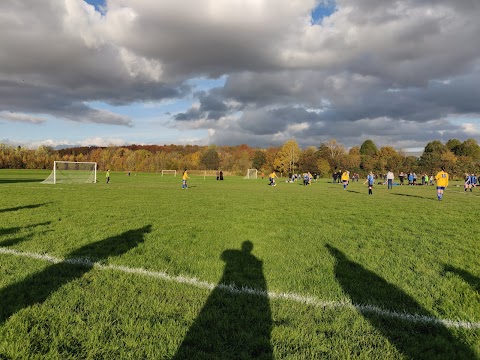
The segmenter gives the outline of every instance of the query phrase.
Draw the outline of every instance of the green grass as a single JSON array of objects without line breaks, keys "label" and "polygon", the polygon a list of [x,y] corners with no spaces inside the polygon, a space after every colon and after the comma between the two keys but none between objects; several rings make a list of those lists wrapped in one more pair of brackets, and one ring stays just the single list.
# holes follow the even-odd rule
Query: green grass
[{"label": "green grass", "polygon": [[[361,308],[354,309],[338,304],[347,301],[401,313],[476,323],[480,323],[480,248],[478,244],[480,188],[469,194],[453,184],[446,190],[444,200],[439,203],[434,186],[396,187],[389,191],[385,186],[375,186],[373,196],[368,196],[366,185],[353,182],[345,192],[340,185],[321,180],[308,187],[279,181],[276,187],[267,187],[267,181],[227,177],[224,181],[192,176],[187,190],[182,190],[180,177],[141,173],[128,177],[122,173],[112,173],[110,185],[105,184],[103,172],[98,184],[72,185],[45,185],[38,183],[49,175],[49,171],[17,170],[0,170],[0,248],[25,253],[45,254],[57,258],[87,258],[105,265],[116,265],[196,279],[213,284],[231,284],[279,294],[285,293],[314,298],[317,306],[287,299],[231,292],[217,286],[212,290],[188,284],[85,264],[55,263],[23,256],[0,253],[0,359],[47,358],[52,359],[87,358],[210,359],[250,358],[281,359],[471,359],[480,358],[480,329],[453,328],[431,323],[414,323]],[[321,301],[333,302],[340,306],[320,306]],[[250,253],[241,245],[250,243],[254,246]]]}]

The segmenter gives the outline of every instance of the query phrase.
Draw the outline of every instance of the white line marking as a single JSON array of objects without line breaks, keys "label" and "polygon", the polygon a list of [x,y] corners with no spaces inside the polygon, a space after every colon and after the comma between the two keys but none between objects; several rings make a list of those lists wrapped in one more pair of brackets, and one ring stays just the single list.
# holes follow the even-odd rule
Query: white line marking
[{"label": "white line marking", "polygon": [[473,329],[480,329],[480,322],[458,321],[447,319],[442,319],[416,314],[412,314],[383,309],[373,305],[367,305],[355,304],[347,299],[340,301],[328,301],[319,299],[315,297],[305,296],[292,293],[283,293],[268,292],[256,289],[245,287],[238,287],[234,285],[218,284],[209,283],[195,278],[180,276],[171,276],[164,272],[159,272],[151,271],[140,268],[132,268],[116,265],[103,265],[97,262],[94,262],[87,258],[78,258],[62,259],[36,253],[22,252],[16,250],[0,247],[0,254],[10,255],[41,260],[56,264],[62,263],[80,265],[91,267],[101,270],[113,270],[131,274],[161,279],[166,281],[190,285],[204,289],[212,290],[218,288],[231,293],[238,294],[245,294],[264,297],[271,299],[278,299],[287,300],[323,308],[345,308],[354,310],[364,313],[369,313],[385,317],[397,319],[413,323],[420,323],[440,326],[444,326],[448,328]]}]

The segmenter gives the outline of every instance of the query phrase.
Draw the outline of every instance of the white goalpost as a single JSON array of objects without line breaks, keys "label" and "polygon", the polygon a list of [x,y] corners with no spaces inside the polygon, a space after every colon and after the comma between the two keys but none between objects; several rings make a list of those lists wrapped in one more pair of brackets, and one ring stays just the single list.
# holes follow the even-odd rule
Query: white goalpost
[{"label": "white goalpost", "polygon": [[162,177],[165,174],[171,175],[173,174],[175,178],[176,176],[176,170],[162,170]]},{"label": "white goalpost", "polygon": [[97,183],[97,162],[83,162],[61,161],[54,161],[53,169],[51,173],[42,183],[46,184],[69,183]]},{"label": "white goalpost", "polygon": [[248,169],[247,171],[247,175],[243,178],[246,179],[257,179],[257,173],[258,173],[257,169]]}]

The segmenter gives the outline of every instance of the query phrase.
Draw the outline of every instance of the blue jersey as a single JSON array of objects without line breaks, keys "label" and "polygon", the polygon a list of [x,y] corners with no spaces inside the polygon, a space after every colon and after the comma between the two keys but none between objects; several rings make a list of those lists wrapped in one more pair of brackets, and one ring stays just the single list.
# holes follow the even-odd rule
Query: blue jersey
[{"label": "blue jersey", "polygon": [[368,175],[367,178],[368,185],[374,185],[374,181],[375,179],[373,175]]},{"label": "blue jersey", "polygon": [[472,184],[477,184],[477,177],[475,176],[471,176],[471,180]]}]

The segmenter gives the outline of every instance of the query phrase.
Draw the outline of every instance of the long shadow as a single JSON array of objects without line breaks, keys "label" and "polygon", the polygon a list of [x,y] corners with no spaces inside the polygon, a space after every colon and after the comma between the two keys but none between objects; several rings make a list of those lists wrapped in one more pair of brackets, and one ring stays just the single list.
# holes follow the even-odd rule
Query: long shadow
[{"label": "long shadow", "polygon": [[46,179],[42,178],[39,178],[37,179],[0,179],[0,184],[4,184],[21,183],[30,183],[34,182],[37,183],[42,181]]},{"label": "long shadow", "polygon": [[51,221],[47,221],[41,223],[33,224],[22,227],[2,228],[0,228],[0,236],[8,235],[9,234],[15,233],[23,229],[28,229],[40,226],[42,226],[51,224]]},{"label": "long shadow", "polygon": [[[23,227],[1,228],[0,229],[0,237],[6,235],[13,234],[23,229],[27,229],[51,224],[51,221],[41,223],[33,224]],[[17,244],[23,241],[27,240],[32,236],[25,236],[21,237],[17,237],[19,238],[5,240],[0,242],[0,247],[8,246],[12,246]],[[43,235],[44,232],[39,233]]]},{"label": "long shadow", "polygon": [[449,272],[451,272],[459,276],[466,282],[476,291],[480,294],[480,278],[471,274],[471,273],[465,270],[449,265],[444,265],[444,271]]},{"label": "long shadow", "polygon": [[[416,195],[409,194],[393,193],[392,193],[390,194],[398,196],[413,197],[428,200],[434,201],[438,201],[436,197],[435,198],[431,197],[424,197]],[[434,196],[437,194],[433,194]]]},{"label": "long shadow", "polygon": [[[398,317],[390,317],[378,314],[366,307],[359,307],[358,311],[408,359],[475,359],[476,355],[471,349],[452,335],[448,328],[438,323],[413,323]],[[327,249],[336,260],[335,267],[335,276],[345,292],[349,295],[354,304],[374,305],[388,310],[435,317],[402,290],[360,265],[348,259],[341,251],[330,245],[326,245]]]},{"label": "long shadow", "polygon": [[[10,285],[0,290],[1,307],[0,308],[0,325],[3,323],[11,316],[22,309],[35,304],[42,303],[53,293],[61,287],[71,281],[79,278],[92,269],[93,265],[90,263],[71,263],[63,262],[49,266],[45,269],[28,277],[20,282]],[[144,241],[144,234],[151,232],[151,224],[142,228],[125,232],[117,236],[108,238],[85,246],[68,254],[67,258],[86,258],[97,261],[105,260],[109,257],[118,256],[125,253]]]},{"label": "long shadow", "polygon": [[40,207],[45,205],[48,203],[44,203],[40,204],[36,204],[21,206],[19,206],[11,208],[0,209],[0,213],[15,211],[16,211],[24,209],[32,209]]},{"label": "long shadow", "polygon": [[367,192],[362,192],[354,190],[347,189],[346,191],[348,192],[355,193],[363,195],[368,195],[368,189]]},{"label": "long shadow", "polygon": [[[225,263],[224,272],[219,284],[212,292],[196,320],[189,330],[173,359],[274,359],[270,341],[272,325],[271,312],[268,297],[266,296],[267,286],[262,267],[264,263],[251,254],[254,245],[249,241],[244,241],[241,250],[230,249],[223,252],[221,258]],[[224,285],[234,285],[238,289],[245,287],[255,290],[261,294],[247,294],[240,292],[229,291]]]}]

